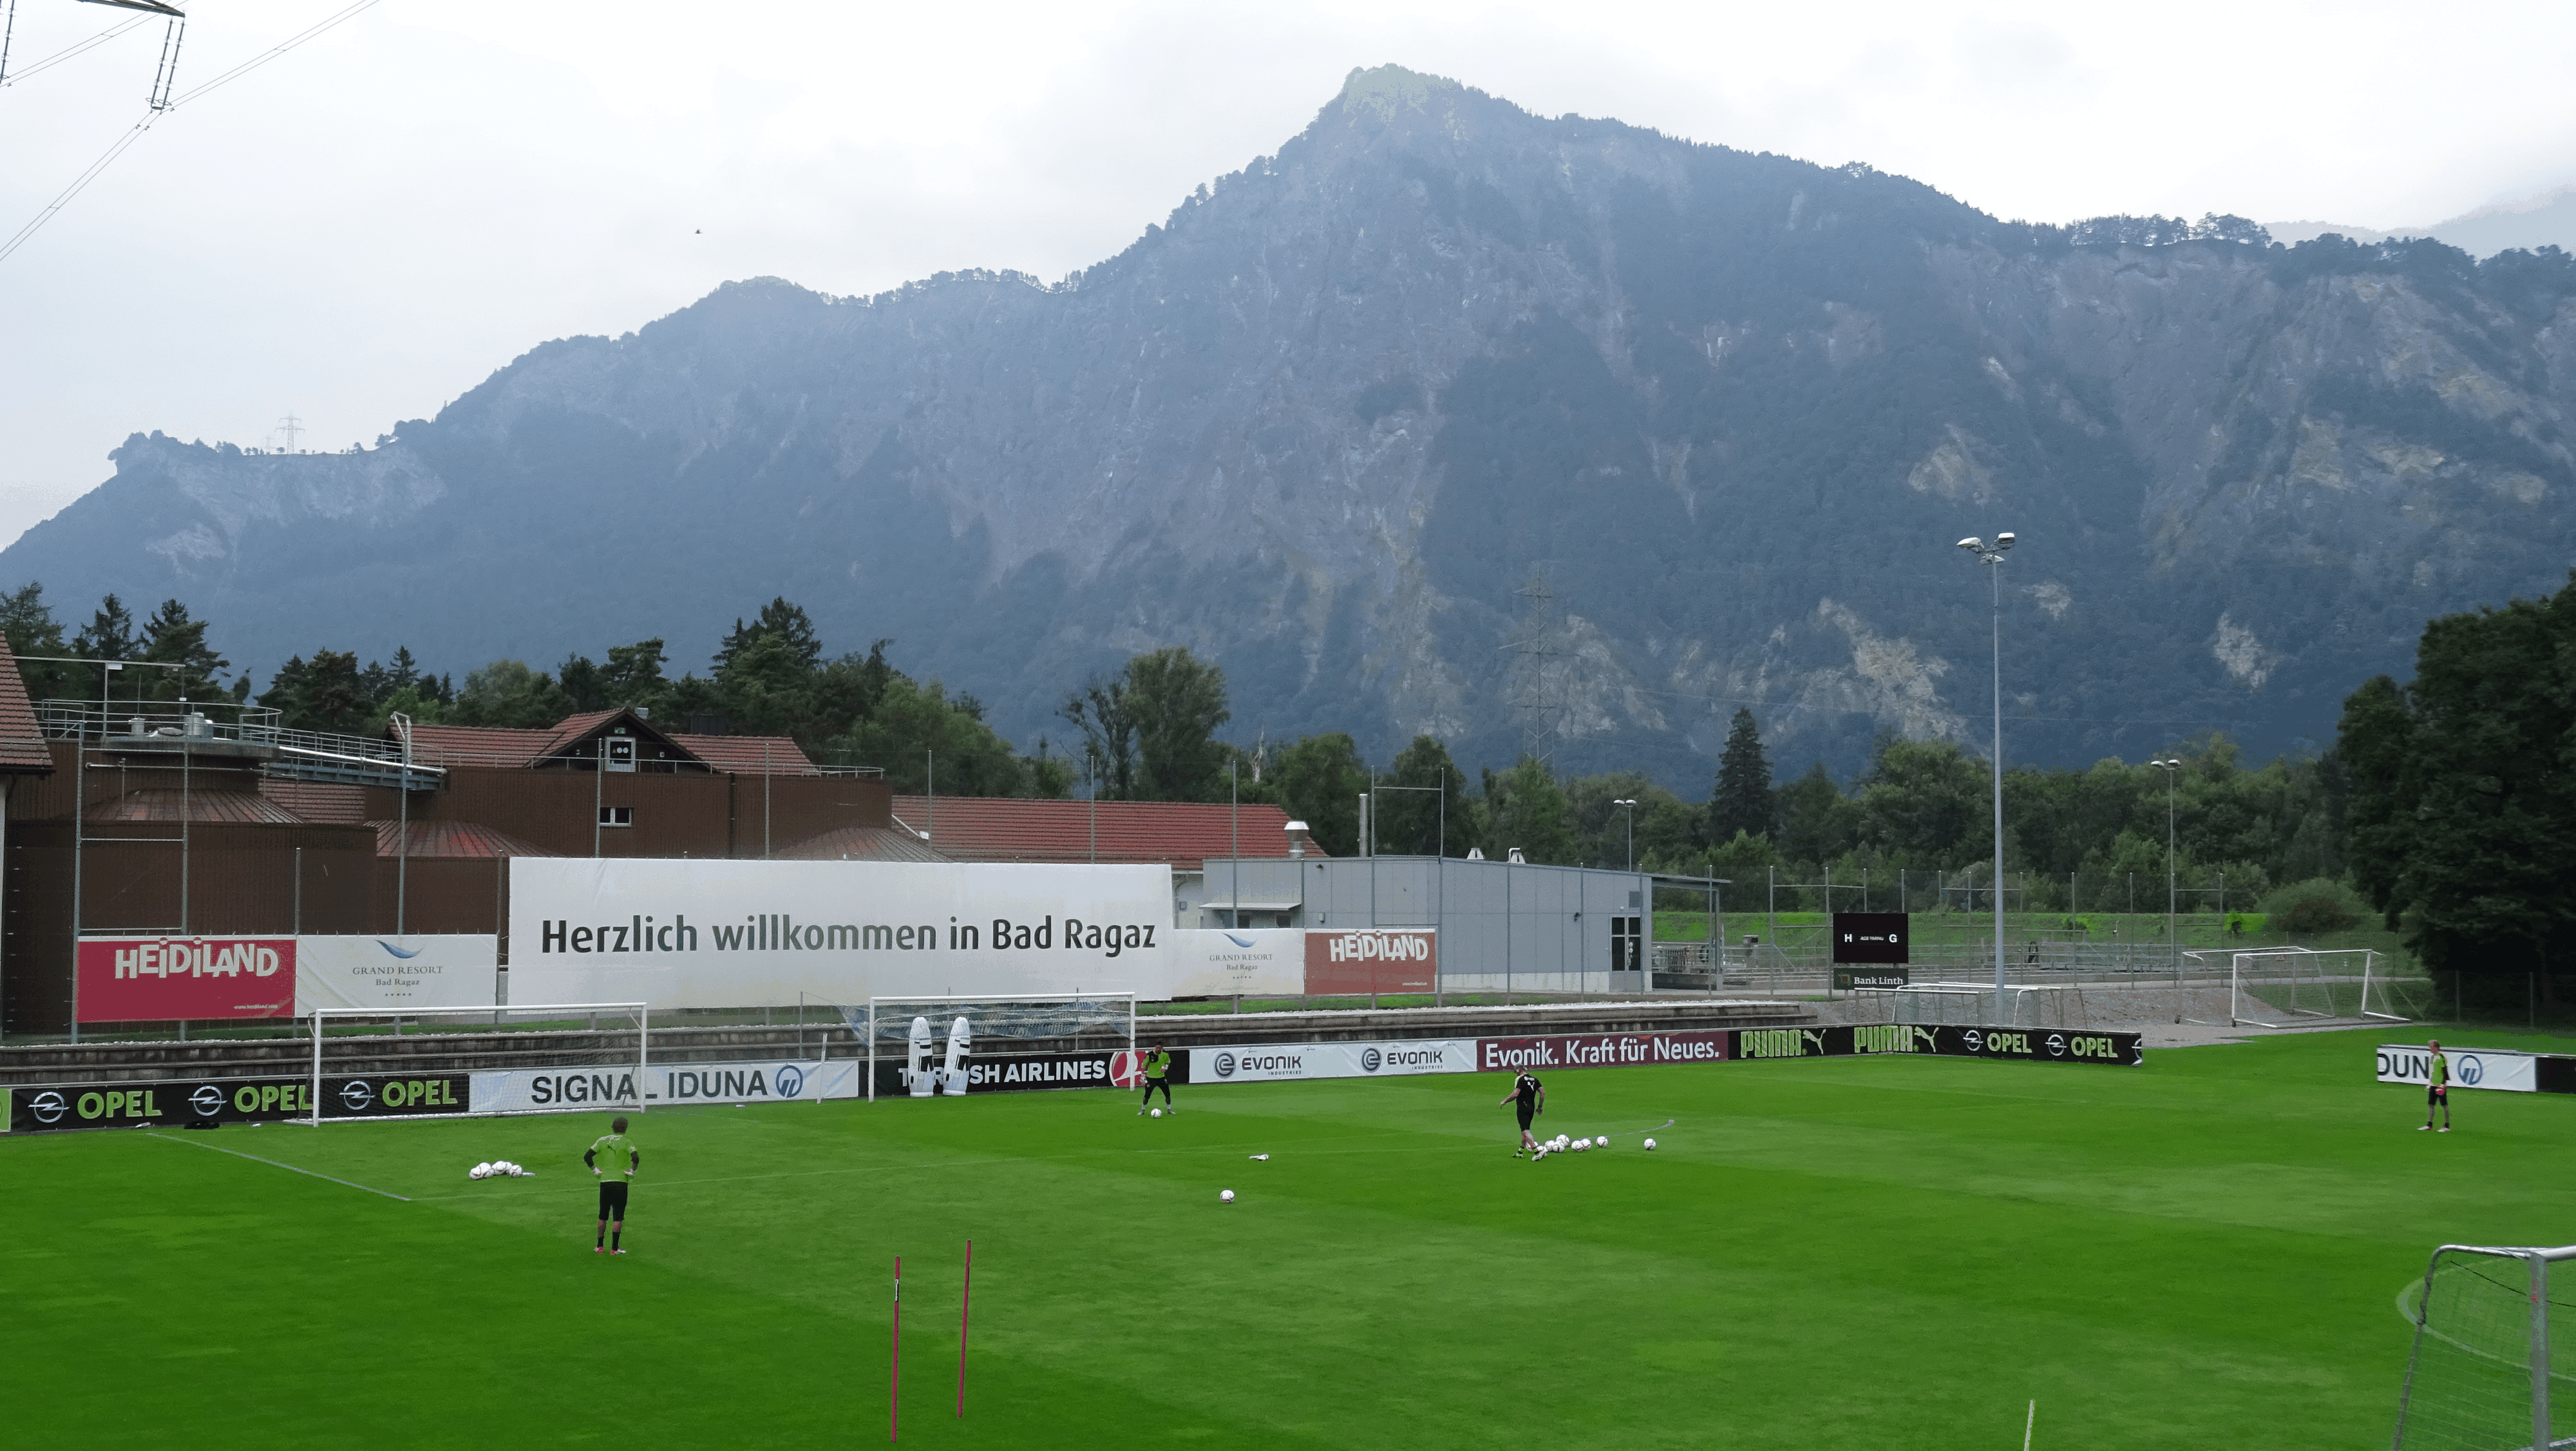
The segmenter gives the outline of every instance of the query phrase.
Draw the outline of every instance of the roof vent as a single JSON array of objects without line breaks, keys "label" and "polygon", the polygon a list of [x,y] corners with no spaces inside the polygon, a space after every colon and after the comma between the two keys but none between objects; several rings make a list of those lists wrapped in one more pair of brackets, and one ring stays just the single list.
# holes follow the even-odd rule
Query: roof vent
[{"label": "roof vent", "polygon": [[1525,858],[1522,849],[1518,847],[1509,848],[1507,860],[1511,864],[1526,864]]},{"label": "roof vent", "polygon": [[1486,859],[1480,847],[1471,847],[1465,859],[1469,861],[1485,861]]},{"label": "roof vent", "polygon": [[1288,843],[1288,854],[1291,859],[1301,859],[1306,855],[1311,836],[1308,824],[1300,820],[1292,820],[1287,822],[1284,828]]}]

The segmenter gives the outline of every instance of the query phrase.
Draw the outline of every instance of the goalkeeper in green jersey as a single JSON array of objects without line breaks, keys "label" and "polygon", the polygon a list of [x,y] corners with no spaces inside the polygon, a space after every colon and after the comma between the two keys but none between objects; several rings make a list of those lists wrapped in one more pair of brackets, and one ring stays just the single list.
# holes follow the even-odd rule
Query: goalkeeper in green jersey
[{"label": "goalkeeper in green jersey", "polygon": [[2434,1130],[2436,1112],[2440,1119],[2439,1132],[2450,1132],[2450,1105],[2448,1094],[2451,1077],[2447,1056],[2441,1052],[2438,1041],[2428,1040],[2429,1061],[2427,1066],[2428,1100],[2427,1123],[2419,1127],[2419,1131]]},{"label": "goalkeeper in green jersey", "polygon": [[640,1167],[640,1150],[627,1135],[628,1119],[620,1115],[612,1121],[610,1134],[597,1139],[584,1156],[585,1163],[599,1180],[598,1238],[593,1249],[595,1253],[624,1254],[619,1244],[630,1184]]}]

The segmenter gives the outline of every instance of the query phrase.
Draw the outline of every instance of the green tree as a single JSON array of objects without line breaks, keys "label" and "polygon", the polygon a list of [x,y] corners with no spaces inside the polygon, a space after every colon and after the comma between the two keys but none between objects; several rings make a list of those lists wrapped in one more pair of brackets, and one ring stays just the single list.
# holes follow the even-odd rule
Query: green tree
[{"label": "green tree", "polygon": [[900,793],[919,794],[932,785],[940,795],[1009,797],[1029,794],[1028,770],[1007,741],[991,731],[971,697],[948,698],[940,681],[921,685],[899,675],[892,679],[867,719],[850,732],[846,754],[857,761],[884,767],[887,781]]},{"label": "green tree", "polygon": [[32,700],[82,697],[84,673],[94,686],[96,670],[28,657],[70,655],[61,627],[43,601],[41,583],[32,582],[11,593],[0,594],[0,635],[5,635],[11,654],[18,657],[21,676]]},{"label": "green tree", "polygon": [[1840,856],[1854,844],[1860,820],[1860,809],[1835,784],[1820,761],[1804,775],[1778,789],[1777,809],[1780,826],[1776,841],[1785,860],[1801,864],[1828,862]]},{"label": "green tree", "polygon": [[217,672],[227,669],[230,663],[206,643],[207,622],[192,619],[186,607],[175,598],[166,600],[144,626],[141,638],[142,659],[179,666],[175,669],[145,672],[155,678],[140,683],[153,698],[202,702],[218,698]]},{"label": "green tree", "polygon": [[2352,859],[2376,907],[2403,925],[2406,941],[2427,969],[2479,973],[2549,972],[2576,919],[2576,888],[2564,868],[2576,846],[2576,571],[2557,595],[2432,620],[2419,640],[2415,679],[2403,688],[2384,678],[2370,681],[2346,701],[2337,747],[2351,778]]},{"label": "green tree", "polygon": [[1709,803],[1708,839],[1728,843],[1740,832],[1769,837],[1775,828],[1772,772],[1751,710],[1740,707],[1733,717]]},{"label": "green tree", "polygon": [[514,659],[496,660],[471,673],[457,693],[452,718],[456,724],[534,729],[552,726],[574,711],[571,698],[551,676]]},{"label": "green tree", "polygon": [[1224,768],[1231,751],[1213,738],[1215,730],[1230,718],[1223,674],[1220,668],[1197,660],[1186,647],[1167,647],[1131,659],[1126,667],[1124,702],[1136,726],[1138,788],[1143,799],[1174,801],[1209,801],[1226,799]]},{"label": "green tree", "polygon": [[1944,740],[1913,741],[1891,736],[1878,740],[1870,768],[1862,779],[1857,805],[1858,837],[1905,864],[1948,865],[1990,844],[1990,785],[1986,764],[1968,755],[1955,742]]},{"label": "green tree", "polygon": [[1379,820],[1375,833],[1380,851],[1400,855],[1435,855],[1445,848],[1448,855],[1463,858],[1473,839],[1467,805],[1467,777],[1454,763],[1444,743],[1435,736],[1418,734],[1396,758],[1380,785],[1420,789],[1382,791],[1376,796]]},{"label": "green tree", "polygon": [[[1369,789],[1370,775],[1350,734],[1336,732],[1306,736],[1279,753],[1275,764],[1264,773],[1263,784],[1275,790],[1275,797],[1292,818],[1306,822],[1316,844],[1328,855],[1342,857],[1357,855],[1360,847],[1358,798]],[[1458,839],[1454,822],[1452,839]]]},{"label": "green tree", "polygon": [[786,601],[782,596],[763,606],[749,625],[738,617],[732,631],[725,636],[713,663],[714,674],[721,682],[742,655],[762,639],[776,642],[776,656],[789,662],[798,674],[810,672],[820,663],[823,646],[804,608]]},{"label": "green tree", "polygon": [[1511,769],[1499,774],[1487,769],[1483,781],[1483,828],[1488,858],[1505,860],[1510,850],[1519,849],[1528,863],[1569,864],[1580,860],[1580,847],[1574,831],[1568,800],[1544,759],[1525,754]]},{"label": "green tree", "polygon": [[293,656],[281,667],[258,702],[280,711],[280,724],[288,729],[349,734],[365,733],[375,706],[364,689],[355,653],[316,650],[309,660]]},{"label": "green tree", "polygon": [[1137,723],[1127,701],[1127,685],[1123,678],[1095,679],[1069,693],[1057,713],[1076,728],[1084,743],[1084,770],[1094,799],[1135,799],[1138,785]]}]

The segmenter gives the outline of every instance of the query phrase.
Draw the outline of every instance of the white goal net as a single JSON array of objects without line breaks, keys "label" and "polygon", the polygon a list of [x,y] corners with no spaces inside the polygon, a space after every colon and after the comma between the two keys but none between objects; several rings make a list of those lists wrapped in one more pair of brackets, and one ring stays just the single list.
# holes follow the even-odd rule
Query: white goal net
[{"label": "white goal net", "polygon": [[[2409,1021],[2399,1010],[2382,955],[2370,949],[2318,949],[2284,946],[2228,952],[2223,969],[2228,989],[2228,1026],[2287,1027],[2329,1021]],[[2215,977],[2219,972],[2218,953],[2198,952],[2187,954]]]},{"label": "white goal net", "polygon": [[639,1002],[412,1009],[315,1009],[311,1015],[310,1099],[313,1123],[358,1118],[415,1118],[646,1107],[649,1050],[647,1005]]},{"label": "white goal net", "polygon": [[2555,1266],[2576,1257],[2576,1247],[2530,1248],[2445,1245],[2433,1253],[2423,1280],[2400,1298],[2415,1334],[2393,1442],[2398,1451],[2501,1451],[2576,1446],[2576,1438],[2556,1434],[2576,1420],[2576,1405],[2562,1409],[2557,1402],[2571,1399],[2571,1372],[2576,1372],[2576,1333],[2555,1283]]},{"label": "white goal net", "polygon": [[840,1008],[849,1027],[866,1044],[868,1098],[952,1096],[972,1091],[1121,1086],[1136,1081],[1136,1000],[1132,992],[1051,996],[876,997]]}]

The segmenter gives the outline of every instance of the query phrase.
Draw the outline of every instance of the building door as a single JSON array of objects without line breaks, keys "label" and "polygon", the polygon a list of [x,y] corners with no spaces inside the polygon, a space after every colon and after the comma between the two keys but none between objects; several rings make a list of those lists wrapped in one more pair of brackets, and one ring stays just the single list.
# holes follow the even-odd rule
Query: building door
[{"label": "building door", "polygon": [[1612,918],[1611,970],[1615,972],[1635,972],[1642,969],[1642,916],[1621,916]]}]

